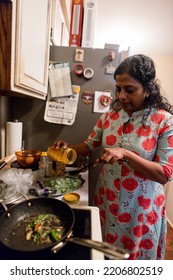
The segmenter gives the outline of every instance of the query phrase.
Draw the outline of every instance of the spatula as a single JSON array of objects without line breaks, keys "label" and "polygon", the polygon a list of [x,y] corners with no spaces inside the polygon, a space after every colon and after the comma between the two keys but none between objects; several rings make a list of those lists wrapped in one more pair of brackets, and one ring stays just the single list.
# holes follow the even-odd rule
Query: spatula
[{"label": "spatula", "polygon": [[79,169],[71,170],[67,172],[69,175],[77,175],[78,174],[89,167],[94,165],[96,163],[94,162],[93,162],[89,164],[84,167],[83,167]]}]

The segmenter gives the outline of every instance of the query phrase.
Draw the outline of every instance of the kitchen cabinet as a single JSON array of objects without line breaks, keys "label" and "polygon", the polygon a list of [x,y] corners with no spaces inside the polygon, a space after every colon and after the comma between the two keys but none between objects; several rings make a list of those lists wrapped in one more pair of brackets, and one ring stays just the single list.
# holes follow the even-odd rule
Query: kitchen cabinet
[{"label": "kitchen cabinet", "polygon": [[0,53],[0,90],[1,94],[15,96],[16,94],[34,97],[41,99],[46,99],[47,94],[48,80],[49,51],[50,47],[51,16],[52,10],[52,0],[20,0],[2,1],[0,0],[0,46],[1,44]]},{"label": "kitchen cabinet", "polygon": [[51,41],[52,45],[59,46],[68,46],[69,44],[70,23],[71,11],[71,0],[52,0],[52,11],[51,30]]}]

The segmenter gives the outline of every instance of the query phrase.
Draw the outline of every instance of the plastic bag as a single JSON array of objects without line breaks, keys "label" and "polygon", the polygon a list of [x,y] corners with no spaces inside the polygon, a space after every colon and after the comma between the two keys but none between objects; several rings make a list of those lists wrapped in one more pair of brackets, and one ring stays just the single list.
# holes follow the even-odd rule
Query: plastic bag
[{"label": "plastic bag", "polygon": [[1,179],[0,185],[0,189],[1,189],[0,193],[1,197],[0,198],[1,200],[6,199],[4,200],[9,199],[16,196],[20,194],[25,194],[25,195],[29,193],[29,189],[33,183],[33,177],[32,170],[30,169],[19,169],[13,168],[6,171],[2,174],[0,176],[0,181]]}]

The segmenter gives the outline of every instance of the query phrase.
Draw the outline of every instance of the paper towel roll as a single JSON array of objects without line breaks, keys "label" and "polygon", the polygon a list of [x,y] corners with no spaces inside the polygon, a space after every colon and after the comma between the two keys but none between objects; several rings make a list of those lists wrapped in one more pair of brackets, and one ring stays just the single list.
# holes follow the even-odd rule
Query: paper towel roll
[{"label": "paper towel roll", "polygon": [[6,156],[11,154],[15,152],[17,150],[21,150],[22,146],[22,130],[23,126],[22,122],[15,121],[13,122],[7,122],[6,127]]}]

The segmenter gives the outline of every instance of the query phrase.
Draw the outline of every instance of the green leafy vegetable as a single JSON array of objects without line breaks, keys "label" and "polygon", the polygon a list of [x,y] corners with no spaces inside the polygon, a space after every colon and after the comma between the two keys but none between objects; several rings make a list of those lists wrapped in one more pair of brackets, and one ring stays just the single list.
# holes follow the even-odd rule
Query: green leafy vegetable
[{"label": "green leafy vegetable", "polygon": [[52,214],[42,214],[40,215],[26,218],[25,222],[26,224],[26,228],[25,232],[26,236],[26,240],[33,240],[37,245],[45,243],[57,242],[58,241],[62,238],[64,231],[64,226],[62,222],[56,215]]},{"label": "green leafy vegetable", "polygon": [[[71,176],[65,176],[61,177],[53,177],[47,178],[42,181],[37,181],[37,182],[41,189],[43,194],[44,194],[48,193],[49,195],[54,196],[62,195],[69,192],[73,191],[79,188],[84,182],[84,181],[81,177]],[[34,189],[34,193],[32,188],[32,193],[36,195],[38,193],[39,195],[39,190]]]}]

